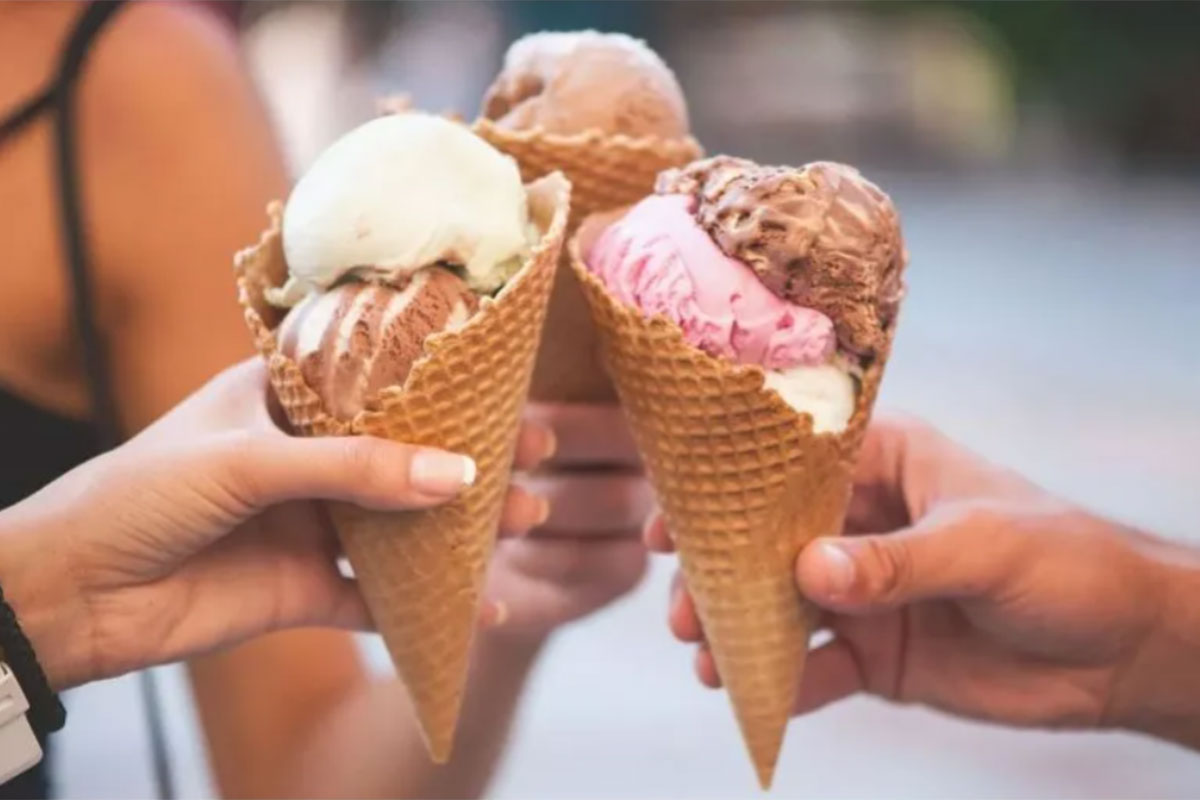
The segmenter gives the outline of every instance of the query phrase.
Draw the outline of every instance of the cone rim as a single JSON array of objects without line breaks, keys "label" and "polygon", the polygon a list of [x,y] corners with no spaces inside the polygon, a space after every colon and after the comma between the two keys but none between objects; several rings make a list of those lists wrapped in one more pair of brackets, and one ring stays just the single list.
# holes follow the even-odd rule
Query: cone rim
[{"label": "cone rim", "polygon": [[678,151],[692,154],[688,161],[703,157],[705,151],[699,141],[690,134],[680,137],[644,136],[635,137],[622,133],[609,133],[598,127],[594,127],[567,134],[547,131],[542,125],[521,129],[512,129],[500,126],[492,119],[480,116],[471,123],[472,130],[486,139],[494,138],[514,142],[531,143],[535,141],[548,142],[560,147],[584,149],[600,145],[623,149],[632,152],[647,152]]}]

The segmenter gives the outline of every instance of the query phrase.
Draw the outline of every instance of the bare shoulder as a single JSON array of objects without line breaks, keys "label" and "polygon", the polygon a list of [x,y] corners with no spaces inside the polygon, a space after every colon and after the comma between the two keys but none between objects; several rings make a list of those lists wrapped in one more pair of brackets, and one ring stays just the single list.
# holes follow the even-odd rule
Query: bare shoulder
[{"label": "bare shoulder", "polygon": [[118,14],[98,45],[89,68],[89,77],[106,98],[115,89],[128,100],[130,108],[150,104],[166,95],[198,103],[211,102],[219,96],[248,89],[234,32],[204,8],[176,2],[130,3]]},{"label": "bare shoulder", "polygon": [[264,220],[264,205],[285,191],[287,182],[281,156],[264,107],[246,71],[233,32],[204,9],[176,3],[131,3],[117,18],[94,55],[81,90],[82,145],[89,174],[95,176],[89,187],[89,205],[95,215],[96,249],[104,263],[97,266],[111,278],[133,280],[146,291],[145,270],[156,270],[164,255],[179,259],[182,252],[210,260],[254,239]]}]

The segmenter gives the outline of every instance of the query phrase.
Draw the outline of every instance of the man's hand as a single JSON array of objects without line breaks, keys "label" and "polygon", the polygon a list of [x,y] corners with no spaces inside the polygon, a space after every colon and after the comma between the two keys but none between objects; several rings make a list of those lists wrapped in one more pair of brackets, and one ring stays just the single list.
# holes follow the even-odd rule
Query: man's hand
[{"label": "man's hand", "polygon": [[[797,712],[801,714],[861,691],[904,703],[920,703],[965,716],[1024,726],[1075,727],[1128,726],[1200,746],[1200,601],[1200,559],[1196,554],[1098,518],[1050,496],[1014,474],[992,466],[926,426],[912,421],[885,420],[874,423],[863,446],[844,538],[815,540],[801,553],[795,570],[800,591],[825,611],[823,622],[834,638],[808,654]],[[682,640],[702,642],[696,669],[704,684],[720,684],[691,600],[679,585],[670,612],[670,627]],[[662,550],[671,546],[663,524],[656,519],[646,531],[650,546]]]}]

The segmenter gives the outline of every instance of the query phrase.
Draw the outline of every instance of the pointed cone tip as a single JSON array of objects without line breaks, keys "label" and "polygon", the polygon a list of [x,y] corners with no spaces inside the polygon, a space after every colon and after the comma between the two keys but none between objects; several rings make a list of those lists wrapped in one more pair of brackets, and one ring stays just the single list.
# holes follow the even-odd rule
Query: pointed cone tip
[{"label": "pointed cone tip", "polygon": [[452,753],[453,747],[454,730],[430,730],[425,721],[421,719],[421,731],[431,760],[437,764],[444,764],[448,762]]},{"label": "pointed cone tip", "polygon": [[776,758],[772,758],[765,762],[761,762],[756,758],[754,762],[754,767],[761,790],[765,792],[770,791],[773,781],[776,764]]}]

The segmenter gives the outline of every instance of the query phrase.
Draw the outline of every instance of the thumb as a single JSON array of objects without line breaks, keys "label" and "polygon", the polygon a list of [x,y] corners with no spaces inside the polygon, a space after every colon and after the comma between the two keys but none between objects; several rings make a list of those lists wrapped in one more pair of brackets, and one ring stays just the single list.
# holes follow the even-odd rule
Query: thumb
[{"label": "thumb", "polygon": [[400,510],[427,507],[445,502],[475,482],[476,464],[470,457],[433,448],[402,444],[368,436],[304,438],[261,434],[223,448],[217,462],[217,477],[235,494],[256,510],[290,500],[318,499],[344,501],[379,510]]},{"label": "thumb", "polygon": [[820,606],[843,613],[867,613],[889,610],[910,603],[938,598],[961,598],[985,596],[994,593],[1019,565],[1027,539],[1025,532],[992,513],[977,509],[928,516],[913,526],[894,533],[813,540],[800,554],[796,567],[796,577],[801,593]]}]

